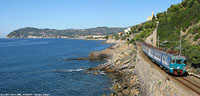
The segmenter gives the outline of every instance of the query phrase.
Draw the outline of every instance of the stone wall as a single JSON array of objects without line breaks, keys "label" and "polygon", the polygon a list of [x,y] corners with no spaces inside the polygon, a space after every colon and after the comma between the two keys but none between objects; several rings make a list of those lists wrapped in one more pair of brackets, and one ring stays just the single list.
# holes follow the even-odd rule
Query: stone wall
[{"label": "stone wall", "polygon": [[145,41],[146,43],[151,45],[155,47],[158,45],[156,45],[157,43],[157,27],[152,33],[151,35],[147,37]]}]

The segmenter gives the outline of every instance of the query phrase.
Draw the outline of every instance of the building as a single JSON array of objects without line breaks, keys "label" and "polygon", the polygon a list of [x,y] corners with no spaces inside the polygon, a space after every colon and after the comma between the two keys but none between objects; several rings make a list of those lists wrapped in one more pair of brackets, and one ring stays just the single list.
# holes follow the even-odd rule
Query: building
[{"label": "building", "polygon": [[110,35],[109,34],[108,39],[112,39],[113,37],[114,36]]},{"label": "building", "polygon": [[149,16],[147,20],[147,21],[151,21],[153,19],[154,13],[152,10],[152,16]]},{"label": "building", "polygon": [[130,34],[129,33],[131,30],[131,28],[126,28],[128,29],[124,29],[124,33],[126,34]]},{"label": "building", "polygon": [[[85,37],[88,39],[104,39],[105,37],[105,35],[89,35]],[[84,38],[83,35],[82,38]]]},{"label": "building", "polygon": [[123,32],[118,32],[118,35],[119,37],[122,36]]},{"label": "building", "polygon": [[93,38],[96,39],[101,39],[105,38],[105,35],[93,35]]}]

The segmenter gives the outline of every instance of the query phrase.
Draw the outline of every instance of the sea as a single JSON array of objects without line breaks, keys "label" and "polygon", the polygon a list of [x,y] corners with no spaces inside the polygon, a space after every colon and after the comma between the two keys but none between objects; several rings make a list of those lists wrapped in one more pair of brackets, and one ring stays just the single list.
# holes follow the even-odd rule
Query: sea
[{"label": "sea", "polygon": [[0,41],[0,96],[26,96],[24,95],[31,96],[100,96],[104,94],[109,94],[111,93],[110,89],[112,82],[104,73],[100,74],[88,74],[86,71],[87,68],[94,67],[105,62],[105,61],[76,60],[66,60],[69,59],[84,57],[88,57],[89,53],[95,51],[99,51],[109,47],[109,44],[101,44],[102,40],[85,40],[63,39],[6,39],[2,38]]}]

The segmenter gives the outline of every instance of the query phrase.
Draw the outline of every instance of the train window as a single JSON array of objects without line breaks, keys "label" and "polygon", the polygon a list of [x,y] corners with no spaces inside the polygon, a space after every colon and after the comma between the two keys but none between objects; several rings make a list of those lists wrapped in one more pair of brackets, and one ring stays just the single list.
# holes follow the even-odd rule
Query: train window
[{"label": "train window", "polygon": [[171,60],[171,63],[174,64],[175,64],[175,60]]},{"label": "train window", "polygon": [[166,62],[167,60],[167,56],[164,56],[163,54],[163,62]]},{"label": "train window", "polygon": [[177,65],[178,64],[182,64],[182,60],[176,60]]}]

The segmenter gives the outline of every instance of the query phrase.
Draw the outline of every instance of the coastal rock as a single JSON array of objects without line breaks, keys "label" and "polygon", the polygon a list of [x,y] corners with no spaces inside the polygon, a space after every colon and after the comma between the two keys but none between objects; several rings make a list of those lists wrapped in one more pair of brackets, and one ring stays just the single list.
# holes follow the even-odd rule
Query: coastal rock
[{"label": "coastal rock", "polygon": [[121,92],[125,95],[129,95],[129,91],[130,90],[126,89]]},{"label": "coastal rock", "polygon": [[139,94],[139,90],[133,89],[130,91],[130,96],[138,96]]},{"label": "coastal rock", "polygon": [[89,55],[89,60],[99,60],[107,58],[111,58],[113,54],[111,49],[105,49],[105,50],[97,52],[91,52]]},{"label": "coastal rock", "polygon": [[116,95],[119,96],[124,96],[122,92],[120,92]]},{"label": "coastal rock", "polygon": [[86,57],[81,57],[79,58],[75,58],[69,59],[65,59],[66,61],[71,60],[88,60],[90,58]]},{"label": "coastal rock", "polygon": [[[134,96],[139,94],[139,82],[137,78],[134,74],[135,66],[136,63],[134,61],[136,53],[132,51],[134,48],[132,44],[126,44],[123,42],[119,42],[108,49],[98,52],[92,52],[89,57],[89,59],[95,60],[96,59],[108,58],[107,63],[103,64],[100,65],[94,68],[90,68],[89,70],[97,70],[105,72],[110,77],[111,77],[114,83],[112,87],[113,91],[112,89],[113,93],[109,95],[114,96]],[[101,54],[104,54],[102,57]],[[135,93],[134,94],[134,95],[131,94]],[[106,57],[105,55],[106,53]]]}]

